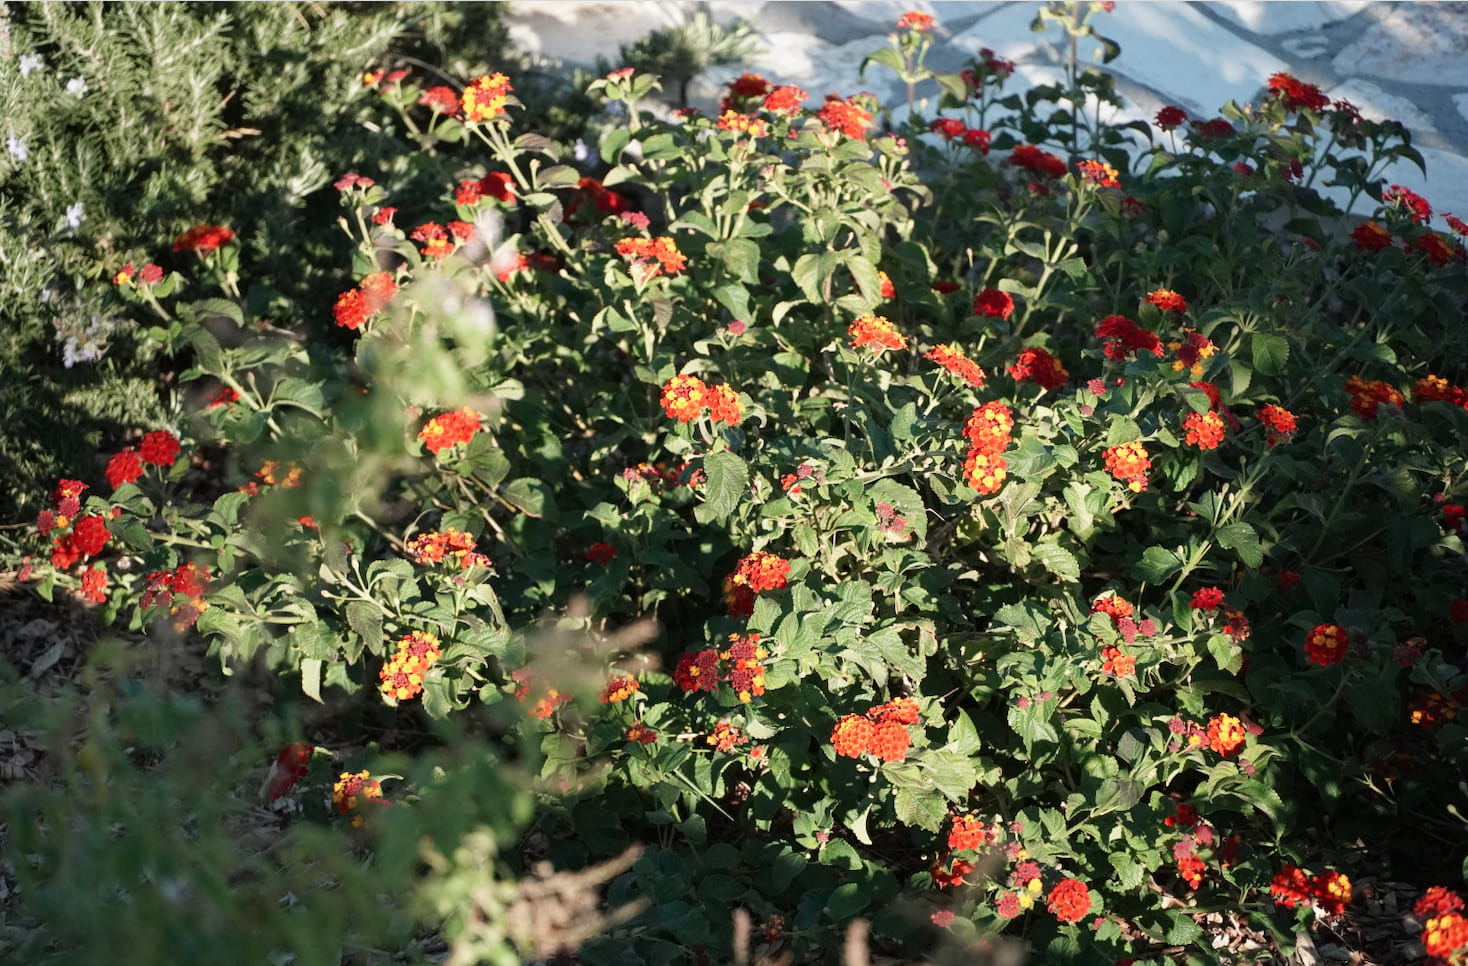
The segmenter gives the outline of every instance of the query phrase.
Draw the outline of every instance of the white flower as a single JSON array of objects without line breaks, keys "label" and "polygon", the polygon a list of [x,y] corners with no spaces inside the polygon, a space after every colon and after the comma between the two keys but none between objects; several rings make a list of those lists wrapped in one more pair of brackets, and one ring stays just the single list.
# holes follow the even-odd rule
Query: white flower
[{"label": "white flower", "polygon": [[84,207],[84,203],[79,201],[67,207],[65,214],[66,224],[73,229],[79,228],[85,220]]},{"label": "white flower", "polygon": [[23,162],[27,160],[29,156],[29,150],[25,143],[12,132],[7,136],[6,143],[6,149],[14,160],[18,162]]},{"label": "white flower", "polygon": [[90,90],[84,78],[77,76],[68,81],[65,87],[66,92],[80,99]]},{"label": "white flower", "polygon": [[45,62],[41,55],[37,54],[28,54],[20,56],[18,64],[22,77],[28,77],[33,71],[45,70]]}]

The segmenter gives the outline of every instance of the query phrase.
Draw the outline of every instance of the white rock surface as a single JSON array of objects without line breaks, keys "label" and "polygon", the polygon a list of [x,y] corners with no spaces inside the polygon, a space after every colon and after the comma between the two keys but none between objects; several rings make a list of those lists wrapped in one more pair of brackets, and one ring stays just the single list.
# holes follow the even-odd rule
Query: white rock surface
[{"label": "white rock surface", "polygon": [[1468,118],[1468,93],[1462,93],[1453,95],[1452,99],[1456,108],[1466,121]]},{"label": "white rock surface", "polygon": [[1355,15],[1369,6],[1369,0],[1335,0],[1331,2],[1262,2],[1258,0],[1216,0],[1206,5],[1215,13],[1256,34],[1270,36],[1300,31],[1315,30]]},{"label": "white rock surface", "polygon": [[511,42],[521,50],[557,61],[591,66],[599,56],[615,62],[620,45],[633,43],[653,30],[683,23],[691,11],[678,4],[656,2],[652,0],[621,0],[617,2],[576,2],[540,3],[515,1],[510,3],[505,20]]},{"label": "white rock surface", "polygon": [[1462,85],[1468,77],[1468,2],[1426,4],[1406,3],[1383,4],[1389,11],[1377,25],[1335,56],[1332,67],[1339,73],[1401,82],[1451,86]]},{"label": "white rock surface", "polygon": [[1389,94],[1377,85],[1359,78],[1353,78],[1330,89],[1327,93],[1334,99],[1345,99],[1354,104],[1367,119],[1375,121],[1395,120],[1400,122],[1414,135],[1436,130],[1432,118],[1408,99]]}]

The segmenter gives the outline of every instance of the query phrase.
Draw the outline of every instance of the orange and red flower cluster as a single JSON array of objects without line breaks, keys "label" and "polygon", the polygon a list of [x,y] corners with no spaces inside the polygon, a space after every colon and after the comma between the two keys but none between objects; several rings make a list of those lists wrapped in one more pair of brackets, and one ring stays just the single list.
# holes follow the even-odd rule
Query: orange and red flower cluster
[{"label": "orange and red flower cluster", "polygon": [[1119,647],[1115,645],[1104,645],[1102,653],[1102,673],[1119,678],[1135,675],[1135,658],[1122,653]]},{"label": "orange and red flower cluster", "polygon": [[1191,412],[1184,418],[1185,443],[1196,446],[1201,450],[1212,450],[1218,448],[1224,437],[1224,422],[1217,412],[1210,410],[1205,412]]},{"label": "orange and red flower cluster", "polygon": [[1351,900],[1353,891],[1349,877],[1331,870],[1319,875],[1311,876],[1292,864],[1287,864],[1271,879],[1270,892],[1277,905],[1291,908],[1301,905],[1318,903],[1328,915],[1341,915]]},{"label": "orange and red flower cluster", "polygon": [[613,675],[605,684],[599,697],[599,702],[603,704],[619,703],[631,697],[640,690],[640,683],[634,678],[627,675]]},{"label": "orange and red flower cluster", "polygon": [[724,580],[724,597],[730,614],[746,618],[752,614],[755,600],[758,594],[766,591],[785,589],[790,569],[790,562],[774,554],[765,552],[754,552],[742,558],[736,566],[735,572]]},{"label": "orange and red flower cluster", "polygon": [[477,566],[486,567],[490,564],[486,556],[475,551],[475,539],[471,534],[452,528],[419,534],[408,541],[406,550],[415,562],[421,564],[437,564],[450,557],[460,567],[466,569]]},{"label": "orange and red flower cluster", "polygon": [[1422,942],[1428,957],[1428,966],[1445,966],[1454,960],[1455,955],[1468,948],[1468,921],[1461,913],[1464,907],[1463,900],[1455,893],[1441,886],[1432,886],[1420,897],[1413,907],[1413,916],[1423,925]]},{"label": "orange and red flower cluster", "polygon": [[498,172],[489,172],[482,178],[465,180],[457,185],[455,195],[456,204],[465,207],[471,207],[486,197],[502,202],[514,201],[515,193],[513,180],[509,174]]},{"label": "orange and red flower cluster", "polygon": [[763,660],[768,657],[768,651],[760,644],[760,634],[738,635],[729,635],[729,646],[722,651],[710,648],[682,655],[674,671],[674,681],[685,693],[714,692],[720,683],[729,683],[739,701],[747,704],[755,697],[763,695],[765,682]]},{"label": "orange and red flower cluster", "polygon": [[970,445],[964,461],[964,480],[973,489],[984,495],[993,494],[1001,488],[1007,476],[1007,463],[1001,455],[1010,443],[1014,421],[1011,409],[1005,403],[995,400],[976,408],[965,425],[963,433]]},{"label": "orange and red flower cluster", "polygon": [[502,73],[479,76],[466,87],[461,97],[461,104],[466,119],[471,122],[491,121],[503,114],[508,95],[514,89],[509,83],[508,77]]},{"label": "orange and red flower cluster", "polygon": [[616,241],[615,248],[616,252],[629,261],[644,282],[665,273],[672,275],[682,271],[686,266],[686,257],[678,251],[675,241],[670,237],[661,237],[654,239],[630,237]]},{"label": "orange and red flower cluster", "polygon": [[966,353],[958,345],[950,344],[935,347],[923,357],[935,362],[943,368],[961,379],[974,388],[982,388],[985,383],[985,374],[979,365],[967,357]]},{"label": "orange and red flower cluster", "polygon": [[1141,442],[1134,441],[1107,448],[1103,455],[1105,468],[1117,480],[1126,483],[1129,488],[1135,492],[1140,492],[1146,488],[1147,482],[1146,475],[1151,467],[1151,462]]},{"label": "orange and red flower cluster", "polygon": [[66,570],[83,558],[98,555],[110,537],[103,516],[95,514],[77,517],[80,511],[80,495],[89,486],[79,481],[62,479],[52,493],[52,510],[43,510],[38,515],[37,526],[41,536],[50,536],[56,531],[70,529],[70,533],[54,535],[50,560],[56,570]]},{"label": "orange and red flower cluster", "polygon": [[911,10],[902,14],[896,22],[895,29],[900,30],[908,29],[919,32],[929,31],[934,26],[935,20],[931,15],[915,10]]},{"label": "orange and red flower cluster", "polygon": [[467,407],[462,407],[457,410],[441,414],[428,420],[419,433],[419,437],[429,451],[435,454],[461,443],[467,444],[480,429],[481,414]]},{"label": "orange and red flower cluster", "polygon": [[853,340],[850,344],[854,350],[870,346],[878,354],[888,349],[900,350],[906,347],[906,339],[887,318],[882,316],[864,315],[850,325],[849,334]]},{"label": "orange and red flower cluster", "polygon": [[1083,881],[1067,877],[1052,888],[1047,898],[1047,908],[1060,921],[1066,923],[1078,922],[1090,911],[1092,903],[1088,887]]},{"label": "orange and red flower cluster", "polygon": [[1032,381],[1047,390],[1059,388],[1065,384],[1069,377],[1069,372],[1045,349],[1038,347],[1030,347],[1022,350],[1016,361],[1008,367],[1007,373],[1018,382]]},{"label": "orange and red flower cluster", "polygon": [[[332,801],[339,814],[346,815],[356,810],[358,806],[369,801],[376,805],[386,805],[386,801],[382,796],[380,783],[370,777],[370,771],[363,770],[357,773],[342,772],[333,786]],[[359,814],[352,818],[352,826],[360,826],[363,822],[363,817]]]},{"label": "orange and red flower cluster", "polygon": [[1348,647],[1348,630],[1337,624],[1322,624],[1314,627],[1308,635],[1304,646],[1307,655],[1311,661],[1319,665],[1325,666],[1342,663]]},{"label": "orange and red flower cluster", "polygon": [[397,291],[397,286],[390,273],[378,272],[364,276],[358,288],[342,293],[338,298],[333,309],[335,321],[338,326],[356,330],[371,318],[385,309]]},{"label": "orange and red flower cluster", "polygon": [[173,251],[177,252],[187,250],[192,251],[203,257],[212,253],[218,248],[234,240],[235,232],[228,227],[202,224],[193,227],[176,237]]},{"label": "orange and red flower cluster", "polygon": [[966,814],[952,816],[947,841],[950,851],[978,850],[998,840],[999,830],[985,825],[977,816]]},{"label": "orange and red flower cluster", "polygon": [[1096,160],[1084,160],[1078,163],[1078,169],[1084,181],[1101,187],[1120,187],[1119,172],[1112,165]]},{"label": "orange and red flower cluster", "polygon": [[836,723],[831,739],[836,755],[857,758],[869,752],[882,761],[900,761],[904,759],[912,740],[906,726],[918,724],[920,718],[919,707],[911,698],[899,698],[885,704],[871,708],[863,715],[849,714]]},{"label": "orange and red flower cluster", "polygon": [[743,406],[736,392],[726,384],[708,385],[698,378],[690,375],[679,375],[671,378],[662,389],[660,401],[667,416],[681,423],[688,423],[700,417],[707,408],[712,422],[738,425],[743,417]]},{"label": "orange and red flower cluster", "polygon": [[1359,376],[1353,375],[1346,380],[1344,388],[1352,397],[1350,405],[1353,412],[1362,418],[1368,420],[1375,420],[1378,416],[1378,408],[1382,405],[1394,406],[1400,409],[1406,400],[1401,393],[1384,381],[1363,379]]},{"label": "orange and red flower cluster", "polygon": [[1186,300],[1178,293],[1170,289],[1160,288],[1149,293],[1144,300],[1164,311],[1172,311],[1180,313],[1186,312],[1188,308]]},{"label": "orange and red flower cluster", "polygon": [[1259,419],[1268,429],[1267,446],[1272,447],[1281,441],[1288,442],[1298,428],[1296,418],[1292,413],[1282,407],[1272,404],[1266,404],[1260,408],[1258,415]]},{"label": "orange and red flower cluster", "polygon": [[818,113],[819,120],[828,130],[839,131],[849,138],[856,140],[865,138],[867,128],[873,123],[871,114],[853,102],[842,100],[832,94]]},{"label": "orange and red flower cluster", "polygon": [[[170,612],[174,615],[174,628],[180,631],[193,625],[209,605],[202,599],[209,587],[212,579],[208,567],[193,563],[181,564],[171,571],[154,571],[147,576],[140,604],[141,609],[148,610],[157,603],[171,602]],[[182,603],[175,602],[180,596],[184,599]]]},{"label": "orange and red flower cluster", "polygon": [[413,631],[400,639],[395,655],[379,670],[380,689],[384,695],[399,701],[409,700],[422,692],[422,685],[427,672],[443,653],[438,638],[429,632]]},{"label": "orange and red flower cluster", "polygon": [[768,136],[768,126],[766,121],[732,110],[726,110],[721,114],[716,123],[718,130],[736,133],[746,133],[755,138],[762,138]]},{"label": "orange and red flower cluster", "polygon": [[308,742],[297,742],[288,745],[280,751],[272,764],[262,791],[264,799],[273,802],[284,796],[295,785],[308,774],[310,759],[314,749]]}]

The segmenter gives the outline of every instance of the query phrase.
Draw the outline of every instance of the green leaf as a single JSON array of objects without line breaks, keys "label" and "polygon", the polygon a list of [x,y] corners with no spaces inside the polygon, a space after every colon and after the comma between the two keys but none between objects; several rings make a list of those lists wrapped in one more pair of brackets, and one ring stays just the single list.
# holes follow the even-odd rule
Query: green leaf
[{"label": "green leaf", "polygon": [[722,451],[705,456],[703,467],[707,478],[703,487],[704,503],[699,509],[700,522],[722,521],[728,518],[747,494],[750,479],[748,465],[732,452]]},{"label": "green leaf", "polygon": [[346,618],[353,631],[359,635],[369,649],[374,649],[382,637],[383,613],[378,607],[365,601],[350,601],[345,608]]},{"label": "green leaf", "polygon": [[232,527],[238,523],[238,510],[250,500],[249,493],[231,492],[222,495],[215,501],[213,509],[225,526]]},{"label": "green leaf", "polygon": [[1235,522],[1220,528],[1215,532],[1215,538],[1221,547],[1235,551],[1243,563],[1250,568],[1257,568],[1262,564],[1263,554],[1256,531],[1249,524],[1242,522]]},{"label": "green leaf", "polygon": [[841,839],[832,839],[823,846],[819,853],[819,860],[822,864],[844,868],[855,871],[862,868],[863,864],[859,855],[849,843]]},{"label": "green leaf", "polygon": [[1165,942],[1174,945],[1183,946],[1193,942],[1203,934],[1203,928],[1185,914],[1176,910],[1168,910],[1167,915],[1169,922],[1165,935]]},{"label": "green leaf", "polygon": [[864,74],[868,65],[876,63],[901,73],[907,69],[897,49],[890,47],[886,47],[877,50],[864,58],[860,66],[858,79],[864,82]]},{"label": "green leaf", "polygon": [[1149,584],[1159,584],[1180,569],[1182,563],[1174,552],[1157,546],[1149,546],[1144,552],[1137,568],[1138,575]]},{"label": "green leaf", "polygon": [[1254,333],[1251,338],[1251,357],[1256,371],[1265,376],[1275,376],[1282,373],[1289,356],[1289,345],[1284,337],[1266,333]]},{"label": "green leaf", "polygon": [[1052,703],[1033,698],[1026,702],[1026,707],[1020,708],[1018,702],[1012,701],[1008,713],[1008,722],[1013,730],[1024,740],[1027,746],[1040,741],[1058,742],[1059,736],[1050,720]]},{"label": "green leaf", "polygon": [[947,809],[944,799],[927,791],[907,787],[897,788],[894,800],[894,807],[897,819],[902,823],[936,833],[940,831],[947,817]]},{"label": "green leaf", "polygon": [[913,534],[919,545],[926,539],[927,525],[926,509],[920,495],[910,487],[890,479],[881,479],[868,488],[867,492],[874,504],[881,503],[889,504],[897,515],[906,518],[909,533]]},{"label": "green leaf", "polygon": [[318,703],[324,703],[321,698],[320,691],[322,677],[323,661],[319,659],[308,658],[302,661],[300,667],[302,692],[307,696]]},{"label": "green leaf", "polygon": [[506,501],[529,516],[554,520],[557,516],[557,509],[550,487],[541,480],[529,478],[520,478],[507,483],[503,489],[503,496]]},{"label": "green leaf", "polygon": [[1032,558],[1039,561],[1046,569],[1064,581],[1078,581],[1080,572],[1078,561],[1072,552],[1055,544],[1041,543],[1030,547]]},{"label": "green leaf", "polygon": [[189,307],[197,317],[225,317],[240,327],[244,327],[244,315],[239,305],[231,301],[215,298],[202,300],[190,303]]},{"label": "green leaf", "polygon": [[862,883],[856,882],[848,882],[834,890],[826,902],[825,910],[836,923],[847,923],[865,908],[872,898],[871,890]]},{"label": "green leaf", "polygon": [[710,243],[707,247],[707,253],[715,259],[723,263],[724,267],[741,282],[759,285],[760,248],[754,241],[742,238],[735,238],[725,241]]}]

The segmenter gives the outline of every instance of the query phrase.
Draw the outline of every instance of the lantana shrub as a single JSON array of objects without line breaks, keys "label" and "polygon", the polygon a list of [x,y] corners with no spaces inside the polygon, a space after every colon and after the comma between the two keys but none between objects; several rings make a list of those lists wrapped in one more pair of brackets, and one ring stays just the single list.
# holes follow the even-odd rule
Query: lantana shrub
[{"label": "lantana shrub", "polygon": [[[1407,133],[1284,75],[1262,80],[1270,94],[1203,120],[1166,107],[1154,124],[1106,125],[1098,107],[1120,101],[1106,75],[1072,66],[1065,83],[1006,93],[1013,65],[989,51],[959,75],[934,75],[920,65],[929,20],[910,15],[876,63],[938,90],[939,116],[892,119],[869,95],[826,97],[741,77],[717,118],[690,111],[664,122],[643,108],[659,79],[622,69],[590,84],[619,120],[585,161],[520,124],[514,77],[490,73],[446,92],[402,79],[392,98],[430,152],[459,166],[437,195],[401,193],[372,170],[342,172],[337,187],[357,280],[335,303],[345,351],[258,333],[225,236],[187,271],[113,279],[163,349],[187,356],[207,406],[108,460],[106,480],[62,481],[40,525],[31,579],[103,598],[108,619],[202,635],[223,669],[260,664],[317,700],[463,723],[495,754],[537,773],[537,853],[568,869],[647,845],[606,888],[607,905],[647,910],[581,947],[587,961],[676,961],[729,938],[729,908],[747,909],[770,947],[800,953],[866,917],[877,945],[916,956],[942,938],[972,951],[1000,936],[1022,939],[1046,962],[1145,957],[1177,945],[1212,952],[1201,916],[1228,909],[1289,944],[1296,927],[1349,911],[1355,878],[1384,874],[1397,829],[1452,830],[1463,754],[1465,412],[1464,247],[1427,224],[1428,202],[1378,176],[1388,161],[1420,161]],[[318,789],[370,839],[379,803],[407,798],[357,769]],[[1104,4],[1048,5],[1039,20],[1087,37]],[[226,473],[225,493],[201,491],[184,473],[204,453]],[[1462,945],[1456,908],[1438,903],[1433,949]],[[1418,873],[1456,882],[1462,849],[1425,858]],[[1354,230],[1324,188],[1377,208]],[[450,943],[472,934],[468,912],[445,927]]]}]

